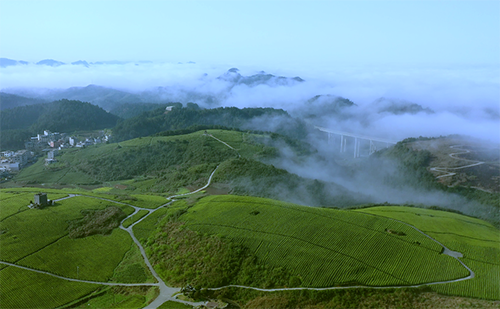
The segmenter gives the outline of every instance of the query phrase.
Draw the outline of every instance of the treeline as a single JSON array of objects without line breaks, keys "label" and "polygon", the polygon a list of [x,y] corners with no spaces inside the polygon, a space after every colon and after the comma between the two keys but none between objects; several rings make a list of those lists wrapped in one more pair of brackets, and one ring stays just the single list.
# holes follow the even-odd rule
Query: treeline
[{"label": "treeline", "polygon": [[167,111],[163,108],[143,113],[138,116],[125,120],[119,122],[113,131],[114,137],[119,141],[152,135],[159,132],[185,129],[197,125],[219,125],[224,127],[265,131],[270,131],[291,137],[300,139],[307,137],[308,129],[305,123],[291,117],[285,111],[271,108],[245,108],[241,109],[234,107],[224,107],[213,109],[201,109],[195,104],[188,104],[188,106],[183,108],[173,108],[172,111]]},{"label": "treeline", "polygon": [[16,150],[25,148],[25,142],[30,139],[30,137],[35,135],[31,130],[27,129],[17,129],[13,130],[1,130],[0,146],[0,150],[4,151],[7,150]]},{"label": "treeline", "polygon": [[67,100],[63,100],[40,104],[23,106],[10,109],[3,110],[1,114],[0,130],[2,131],[2,137],[0,143],[0,149],[4,150],[11,149],[19,149],[24,148],[24,142],[32,136],[47,130],[58,132],[71,132],[81,130],[95,130],[114,127],[120,118],[105,111],[101,108],[92,104],[79,101]]},{"label": "treeline", "polygon": [[110,110],[110,113],[115,115],[123,119],[128,119],[139,115],[144,112],[155,110],[161,108],[165,109],[168,106],[173,106],[178,108],[182,108],[182,103],[170,103],[166,104],[150,103],[123,103],[116,106]]}]

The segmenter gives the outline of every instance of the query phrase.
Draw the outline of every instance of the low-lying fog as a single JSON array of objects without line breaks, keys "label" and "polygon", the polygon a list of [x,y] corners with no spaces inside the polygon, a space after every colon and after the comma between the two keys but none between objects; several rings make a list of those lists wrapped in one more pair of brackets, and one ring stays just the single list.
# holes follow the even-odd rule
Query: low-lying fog
[{"label": "low-lying fog", "polygon": [[[300,67],[276,68],[240,66],[232,64],[217,65],[192,63],[125,63],[119,64],[63,65],[55,67],[31,64],[11,66],[0,68],[0,86],[4,92],[19,93],[18,88],[33,88],[32,96],[54,88],[84,87],[92,84],[159,98],[163,101],[194,102],[203,107],[234,106],[241,107],[268,107],[281,108],[296,116],[308,116],[310,122],[329,128],[380,137],[397,141],[409,137],[462,134],[496,142],[500,142],[500,68],[491,66],[426,68],[410,67],[322,67],[308,68]],[[257,74],[269,74],[291,78],[299,76],[304,82],[290,79],[282,83],[271,80],[259,83],[234,83],[234,74],[244,76],[251,76]],[[335,107],[335,97],[344,97],[356,105]],[[238,71],[228,72],[229,68],[238,68]]]}]

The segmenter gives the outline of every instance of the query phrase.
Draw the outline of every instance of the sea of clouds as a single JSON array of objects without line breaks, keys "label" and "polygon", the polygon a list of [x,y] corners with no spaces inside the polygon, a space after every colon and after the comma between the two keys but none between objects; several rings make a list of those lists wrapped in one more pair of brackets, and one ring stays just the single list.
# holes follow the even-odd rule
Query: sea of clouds
[{"label": "sea of clouds", "polygon": [[[357,104],[339,117],[317,119],[322,125],[334,129],[372,135],[395,140],[400,140],[409,137],[461,134],[500,143],[500,66],[417,67],[389,66],[330,66],[304,67],[291,65],[287,67],[261,67],[232,64],[188,63],[129,63],[118,64],[92,64],[88,67],[80,65],[63,65],[56,67],[32,64],[11,66],[0,68],[0,87],[2,91],[11,92],[15,89],[28,88],[41,92],[45,89],[63,89],[73,87],[84,87],[91,84],[137,93],[158,91],[158,87],[173,101],[194,101],[202,106],[209,107],[201,97],[214,97],[216,106],[257,107],[271,107],[284,109],[298,116],[301,110],[308,109],[307,101],[318,94],[344,97]],[[263,84],[257,86],[235,85],[217,78],[233,67],[237,67],[242,76],[254,75],[263,70],[276,76],[301,77],[305,82],[282,86]],[[415,103],[436,113],[396,114],[378,112],[373,102],[382,97],[391,100]]]}]

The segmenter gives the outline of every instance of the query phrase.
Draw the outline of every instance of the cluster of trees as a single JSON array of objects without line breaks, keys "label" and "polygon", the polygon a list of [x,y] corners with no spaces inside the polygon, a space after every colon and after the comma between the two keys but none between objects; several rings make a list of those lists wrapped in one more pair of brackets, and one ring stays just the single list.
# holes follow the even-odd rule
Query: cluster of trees
[{"label": "cluster of trees", "polygon": [[82,210],[83,217],[68,222],[68,230],[70,238],[81,238],[98,234],[109,234],[113,229],[118,227],[120,223],[127,215],[119,208],[115,206],[110,206],[105,209],[99,210]]},{"label": "cluster of trees", "polygon": [[184,210],[178,212],[166,218],[154,234],[148,238],[146,249],[153,265],[163,279],[175,286],[185,286],[189,284],[193,286],[195,291],[192,296],[196,298],[200,296],[200,289],[206,287],[214,287],[232,284],[241,285],[248,285],[265,288],[289,286],[290,283],[300,285],[300,280],[291,280],[292,277],[288,271],[280,267],[274,268],[269,265],[258,261],[254,254],[245,247],[213,235],[206,235],[192,231],[185,227],[184,223],[179,221]]},{"label": "cluster of trees", "polygon": [[407,186],[428,189],[435,189],[439,187],[439,184],[435,181],[435,177],[427,169],[433,154],[427,150],[415,151],[411,149],[402,142],[399,142],[393,147],[377,152],[370,158],[372,162],[369,163],[372,164],[377,165],[372,161],[388,159],[396,163],[396,171],[389,176],[383,179],[384,183],[392,187],[397,188],[403,186]]}]

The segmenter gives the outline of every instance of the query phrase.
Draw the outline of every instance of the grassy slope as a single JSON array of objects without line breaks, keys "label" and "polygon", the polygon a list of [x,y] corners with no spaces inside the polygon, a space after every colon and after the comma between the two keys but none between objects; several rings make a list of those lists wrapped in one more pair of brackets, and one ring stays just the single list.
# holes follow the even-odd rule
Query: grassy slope
[{"label": "grassy slope", "polygon": [[84,149],[69,149],[60,156],[56,164],[45,168],[42,161],[24,170],[17,176],[16,181],[20,183],[63,183],[67,180],[73,183],[86,183],[105,182],[94,192],[122,193],[131,194],[150,193],[170,195],[182,190],[202,187],[216,166],[220,167],[213,180],[221,183],[234,194],[274,198],[314,206],[331,204],[334,199],[337,206],[343,206],[369,202],[366,197],[355,194],[338,185],[300,177],[269,165],[262,163],[256,160],[278,156],[278,150],[266,144],[290,143],[298,153],[305,152],[307,147],[295,141],[283,139],[277,135],[261,135],[225,130],[206,130],[210,136],[201,131],[189,134],[169,136],[154,136],[134,139],[116,144],[101,145]]},{"label": "grassy slope", "polygon": [[476,277],[470,280],[450,284],[433,286],[433,290],[443,293],[471,297],[478,297],[488,299],[500,299],[500,232],[490,224],[481,220],[449,212],[438,212],[427,209],[400,207],[373,207],[357,211],[408,222],[447,246],[451,250],[458,251],[463,254],[462,261],[476,273]]},{"label": "grassy slope", "polygon": [[[22,170],[14,181],[21,183],[46,183],[89,184],[122,179],[127,179],[153,172],[152,165],[159,163],[163,165],[155,167],[154,171],[157,176],[167,176],[160,180],[166,181],[170,175],[161,172],[171,167],[184,164],[188,167],[209,163],[217,163],[225,159],[237,156],[236,152],[216,140],[204,135],[203,131],[177,136],[165,136],[138,138],[115,144],[103,144],[82,149],[70,149],[62,151],[62,155],[57,158],[59,162],[53,165],[44,166],[44,160],[40,159],[36,164]],[[262,150],[264,146],[244,141],[246,133],[220,130],[209,130],[209,133],[221,139],[238,150],[242,156],[251,157]],[[214,166],[208,166],[198,173],[204,177]],[[171,150],[181,152],[167,153]],[[140,187],[140,183],[133,185]]]},{"label": "grassy slope", "polygon": [[[440,254],[442,247],[408,226],[394,221],[349,211],[306,207],[265,199],[246,197],[222,196],[205,197],[178,219],[186,222],[186,227],[202,233],[217,234],[231,239],[251,249],[259,259],[276,267],[280,266],[301,277],[303,286],[320,287],[357,284],[378,286],[407,285],[460,278],[468,275],[468,271],[453,258]],[[399,236],[385,232],[386,228],[404,232],[407,236]]]}]

